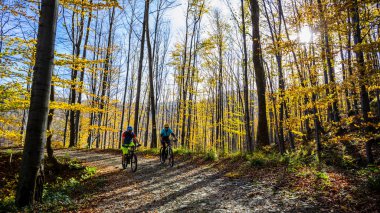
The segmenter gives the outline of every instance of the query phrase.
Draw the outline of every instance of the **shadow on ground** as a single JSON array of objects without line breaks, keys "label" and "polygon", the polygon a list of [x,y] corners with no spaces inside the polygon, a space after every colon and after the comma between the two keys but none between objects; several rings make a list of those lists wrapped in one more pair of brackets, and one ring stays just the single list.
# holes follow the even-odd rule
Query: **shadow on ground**
[{"label": "shadow on ground", "polygon": [[86,212],[147,212],[151,211],[166,212],[266,212],[272,211],[299,212],[312,212],[317,210],[312,203],[299,199],[296,193],[292,193],[280,191],[275,193],[270,187],[259,184],[254,184],[252,181],[226,178],[224,172],[218,170],[209,165],[198,165],[189,160],[180,161],[172,168],[166,165],[161,165],[158,158],[146,158],[140,155],[138,157],[138,172],[132,173],[129,168],[123,170],[121,166],[121,156],[113,153],[90,152],[83,150],[57,150],[56,155],[68,155],[73,158],[83,161],[85,165],[98,167],[97,175],[84,183],[85,195],[78,193],[79,211]]}]

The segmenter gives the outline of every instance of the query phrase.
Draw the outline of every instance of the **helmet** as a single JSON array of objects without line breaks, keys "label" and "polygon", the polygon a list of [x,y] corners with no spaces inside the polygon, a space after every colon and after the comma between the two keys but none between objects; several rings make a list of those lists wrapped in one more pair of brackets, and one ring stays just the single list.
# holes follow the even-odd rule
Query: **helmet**
[{"label": "helmet", "polygon": [[165,128],[169,128],[169,124],[167,122],[164,126]]},{"label": "helmet", "polygon": [[132,131],[133,130],[132,126],[128,126],[127,129],[127,131]]}]

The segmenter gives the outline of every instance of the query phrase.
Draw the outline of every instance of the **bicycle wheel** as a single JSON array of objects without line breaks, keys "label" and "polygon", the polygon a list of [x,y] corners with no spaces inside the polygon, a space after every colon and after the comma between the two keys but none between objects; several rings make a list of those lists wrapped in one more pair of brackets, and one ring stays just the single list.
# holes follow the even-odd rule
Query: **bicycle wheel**
[{"label": "bicycle wheel", "polygon": [[161,164],[165,163],[166,158],[165,160],[164,150],[163,147],[161,147],[160,152],[160,160]]},{"label": "bicycle wheel", "polygon": [[136,172],[137,168],[137,158],[136,154],[133,153],[131,156],[131,168],[132,172]]},{"label": "bicycle wheel", "polygon": [[173,167],[174,165],[174,157],[173,152],[171,147],[169,147],[168,150],[168,159],[170,167]]},{"label": "bicycle wheel", "polygon": [[123,159],[122,157],[122,168],[125,169],[126,169],[127,165],[126,160],[128,156],[126,155],[125,154]]}]

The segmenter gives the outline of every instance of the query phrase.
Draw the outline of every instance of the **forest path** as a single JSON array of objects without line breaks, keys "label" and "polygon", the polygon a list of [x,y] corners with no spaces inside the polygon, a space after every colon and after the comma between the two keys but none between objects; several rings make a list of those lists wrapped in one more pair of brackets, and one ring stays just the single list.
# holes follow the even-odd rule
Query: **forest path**
[{"label": "forest path", "polygon": [[297,197],[295,193],[284,191],[273,191],[273,187],[268,187],[268,183],[259,183],[242,179],[232,179],[224,176],[224,172],[219,171],[210,165],[198,165],[190,161],[177,162],[172,169],[167,164],[161,165],[158,158],[138,156],[138,170],[133,174],[129,168],[123,170],[121,166],[121,156],[116,154],[95,151],[79,150],[55,150],[56,155],[68,155],[72,158],[76,158],[83,161],[85,165],[97,167],[97,174],[89,181],[93,184],[91,196],[87,198],[81,197],[78,201],[80,212],[315,212],[319,209],[310,203]]}]

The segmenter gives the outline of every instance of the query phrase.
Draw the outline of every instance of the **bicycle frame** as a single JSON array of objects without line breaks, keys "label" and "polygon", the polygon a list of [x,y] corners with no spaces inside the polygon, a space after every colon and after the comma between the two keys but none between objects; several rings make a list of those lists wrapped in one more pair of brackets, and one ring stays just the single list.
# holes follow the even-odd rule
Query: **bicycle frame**
[{"label": "bicycle frame", "polygon": [[[168,141],[164,141],[163,143],[167,143],[164,150],[164,146],[161,147],[160,154],[160,158],[161,164],[165,163],[166,160],[169,159],[169,164],[172,168],[174,164],[174,159],[172,145],[172,140]],[[170,157],[168,156],[169,154],[170,156]]]},{"label": "bicycle frame", "polygon": [[137,168],[137,157],[135,153],[136,149],[137,151],[137,146],[130,146],[129,148],[128,146],[128,151],[125,155],[124,153],[123,156],[124,159],[122,163],[123,164],[123,168],[124,170],[127,166],[130,162],[132,167],[132,161],[134,157],[135,161],[135,169],[134,169],[131,167],[133,172],[135,172]]},{"label": "bicycle frame", "polygon": [[126,158],[127,156],[129,160],[130,158],[133,154],[134,154],[137,149],[137,147],[135,146],[130,146],[132,147],[128,147],[128,153],[124,155],[126,155]]}]

